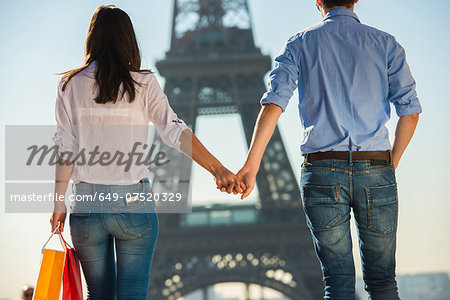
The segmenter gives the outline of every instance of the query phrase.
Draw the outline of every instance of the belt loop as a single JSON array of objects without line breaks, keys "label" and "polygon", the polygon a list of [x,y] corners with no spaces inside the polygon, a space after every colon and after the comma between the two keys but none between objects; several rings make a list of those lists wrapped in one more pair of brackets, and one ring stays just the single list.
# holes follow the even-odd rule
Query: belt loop
[{"label": "belt loop", "polygon": [[304,160],[304,164],[308,164],[308,158],[309,154],[307,153],[306,152]]},{"label": "belt loop", "polygon": [[350,149],[349,154],[349,165],[351,168],[353,163],[352,158],[352,152]]},{"label": "belt loop", "polygon": [[393,163],[392,154],[392,150],[388,150],[389,154],[389,165],[392,165]]}]

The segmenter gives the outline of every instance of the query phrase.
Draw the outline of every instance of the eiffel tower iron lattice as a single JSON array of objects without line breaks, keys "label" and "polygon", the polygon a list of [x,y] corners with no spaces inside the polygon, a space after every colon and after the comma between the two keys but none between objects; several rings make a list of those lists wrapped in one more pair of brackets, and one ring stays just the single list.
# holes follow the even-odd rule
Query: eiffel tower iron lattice
[{"label": "eiffel tower iron lattice", "polygon": [[[310,234],[301,209],[299,187],[290,164],[279,130],[276,128],[264,155],[257,179],[257,185],[260,199],[258,205],[234,206],[193,207],[193,214],[159,214],[160,232],[153,264],[149,299],[155,300],[164,299],[174,300],[190,292],[221,282],[234,282],[253,283],[272,288],[295,300],[321,299],[323,288],[319,265],[315,256]],[[247,0],[174,0],[171,45],[165,59],[157,62],[157,68],[166,81],[164,90],[175,113],[195,130],[197,116],[223,114],[240,114],[247,143],[249,143],[260,106],[258,101],[265,90],[263,78],[271,66],[270,57],[262,54],[260,49],[256,47],[253,36],[251,18]],[[185,178],[179,169],[172,168],[154,176],[154,181],[165,178]],[[167,182],[163,183],[158,189],[173,190],[175,182]],[[220,222],[214,222],[214,216],[229,216]],[[157,142],[167,152],[174,151],[161,143],[156,136]],[[186,165],[182,170],[189,173],[192,165]]]}]

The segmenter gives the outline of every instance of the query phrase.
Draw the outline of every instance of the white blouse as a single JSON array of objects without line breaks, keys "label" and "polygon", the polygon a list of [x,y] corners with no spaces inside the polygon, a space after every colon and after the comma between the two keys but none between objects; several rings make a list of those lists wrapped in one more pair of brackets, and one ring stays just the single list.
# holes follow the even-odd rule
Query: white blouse
[{"label": "white blouse", "polygon": [[[153,123],[162,140],[170,146],[178,150],[180,149],[180,135],[184,130],[189,128],[183,121],[179,119],[171,107],[154,74],[149,72],[131,72],[133,78],[139,85],[135,84],[136,92],[134,102],[128,103],[128,93],[115,103],[97,104],[94,100],[99,93],[95,78],[96,65],[94,61],[85,69],[73,77],[62,92],[62,85],[64,77],[60,79],[58,85],[55,114],[57,125],[57,131],[53,140],[58,147],[58,154],[64,159],[68,159],[67,153],[71,153],[73,158],[77,157],[71,179],[75,182],[81,181],[98,184],[109,184],[122,185],[135,184],[140,180],[149,176],[149,170],[147,165],[133,163],[126,168],[125,164],[118,164],[121,152],[123,157],[122,162],[126,160],[134,147],[140,152],[145,152],[143,145],[148,145],[147,152],[151,147],[151,139],[149,142],[149,122]],[[92,152],[98,152],[93,157]],[[113,161],[113,157],[118,158]]]}]

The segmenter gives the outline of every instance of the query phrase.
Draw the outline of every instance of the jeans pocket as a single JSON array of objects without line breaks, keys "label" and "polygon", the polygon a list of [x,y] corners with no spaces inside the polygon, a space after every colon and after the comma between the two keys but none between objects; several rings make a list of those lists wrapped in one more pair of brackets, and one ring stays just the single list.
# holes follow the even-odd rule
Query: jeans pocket
[{"label": "jeans pocket", "polygon": [[124,232],[132,236],[140,237],[152,229],[151,221],[149,213],[147,212],[145,204],[143,205],[135,206],[123,208],[113,208],[113,212],[116,219],[118,223]]},{"label": "jeans pocket", "polygon": [[70,225],[70,231],[72,239],[73,240],[77,242],[81,242],[85,240],[89,237],[89,225],[91,213],[90,211],[84,210],[81,212],[72,209],[72,212],[70,213],[70,217],[69,221]]},{"label": "jeans pocket", "polygon": [[303,188],[303,205],[307,218],[308,226],[313,229],[331,229],[342,217],[341,211],[339,203],[340,189],[340,185],[331,186],[305,185]]},{"label": "jeans pocket", "polygon": [[397,227],[398,211],[398,207],[397,184],[391,184],[391,185],[376,187],[369,187],[365,188],[366,194],[368,214],[368,228],[374,231],[385,235],[393,231]]}]

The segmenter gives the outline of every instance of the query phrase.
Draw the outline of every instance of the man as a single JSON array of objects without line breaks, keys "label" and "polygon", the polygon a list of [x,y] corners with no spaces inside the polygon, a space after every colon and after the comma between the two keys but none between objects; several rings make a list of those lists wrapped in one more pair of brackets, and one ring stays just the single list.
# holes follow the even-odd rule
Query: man
[{"label": "man", "polygon": [[[305,156],[301,177],[301,193],[308,226],[311,231],[316,252],[321,264],[325,286],[325,299],[355,299],[355,273],[350,232],[350,210],[353,209],[358,230],[365,285],[371,299],[399,299],[395,277],[395,259],[397,216],[397,189],[394,172],[414,132],[421,109],[415,90],[415,84],[406,61],[404,50],[391,35],[361,24],[353,9],[358,0],[317,0],[316,4],[324,19],[320,24],[307,28],[289,39],[281,53],[275,60],[275,69],[270,73],[269,90],[261,99],[262,108],[257,121],[247,160],[237,175],[247,185],[241,199],[246,198],[253,189],[262,156],[279,117],[286,107],[294,89],[298,87],[300,117],[304,130],[301,152]],[[392,147],[385,124],[390,118],[391,102],[400,118],[398,122]]]}]

